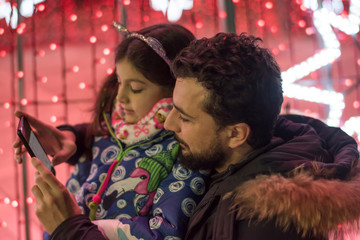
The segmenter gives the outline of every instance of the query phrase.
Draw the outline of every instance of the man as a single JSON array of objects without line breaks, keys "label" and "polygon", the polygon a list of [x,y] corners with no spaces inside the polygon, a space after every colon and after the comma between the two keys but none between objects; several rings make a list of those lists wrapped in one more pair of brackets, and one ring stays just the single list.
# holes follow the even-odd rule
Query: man
[{"label": "man", "polygon": [[173,66],[177,80],[173,95],[174,108],[166,120],[165,127],[174,132],[181,146],[180,157],[181,164],[193,170],[210,169],[214,171],[209,191],[198,205],[189,222],[186,239],[326,239],[330,236],[339,236],[341,231],[349,235],[351,231],[341,224],[358,220],[360,215],[360,193],[359,176],[352,176],[359,159],[356,142],[338,128],[331,128],[317,120],[299,116],[278,117],[283,99],[281,83],[281,73],[277,64],[267,49],[260,47],[260,40],[251,36],[221,33],[212,38],[197,40],[181,52],[174,62]]}]

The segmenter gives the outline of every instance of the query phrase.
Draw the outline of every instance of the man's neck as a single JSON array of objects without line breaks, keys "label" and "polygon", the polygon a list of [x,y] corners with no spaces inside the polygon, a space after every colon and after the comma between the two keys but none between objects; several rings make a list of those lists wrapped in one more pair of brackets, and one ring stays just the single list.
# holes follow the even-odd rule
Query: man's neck
[{"label": "man's neck", "polygon": [[241,162],[242,159],[252,151],[253,151],[253,149],[250,145],[246,144],[236,149],[233,149],[231,153],[229,153],[228,159],[225,164],[221,167],[219,168],[215,168],[216,172],[220,173],[228,169],[229,166],[237,163]]}]

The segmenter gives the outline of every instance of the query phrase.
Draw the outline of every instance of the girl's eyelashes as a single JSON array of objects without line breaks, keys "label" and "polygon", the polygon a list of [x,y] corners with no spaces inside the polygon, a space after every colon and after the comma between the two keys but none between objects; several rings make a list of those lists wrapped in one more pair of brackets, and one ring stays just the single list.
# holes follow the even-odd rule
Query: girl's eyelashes
[{"label": "girl's eyelashes", "polygon": [[[134,94],[140,93],[145,89],[134,89],[133,87],[129,86],[128,86],[131,92],[136,93]],[[117,83],[118,87],[122,85],[120,81],[117,81]]]},{"label": "girl's eyelashes", "polygon": [[144,90],[142,89],[138,89],[138,90],[131,88],[131,91],[135,94],[140,93]]}]

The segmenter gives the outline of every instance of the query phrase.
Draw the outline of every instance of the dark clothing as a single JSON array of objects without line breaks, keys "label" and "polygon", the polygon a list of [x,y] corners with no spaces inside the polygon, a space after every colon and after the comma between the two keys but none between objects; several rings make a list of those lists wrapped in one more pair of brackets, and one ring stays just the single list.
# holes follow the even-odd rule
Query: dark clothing
[{"label": "dark clothing", "polygon": [[84,123],[82,124],[78,124],[74,126],[70,125],[61,125],[57,127],[59,129],[63,131],[65,130],[73,132],[75,136],[77,149],[76,153],[67,161],[68,164],[73,165],[77,164],[80,157],[84,154],[86,146],[86,141],[89,136],[85,135],[87,134],[87,129],[90,125],[88,123]]},{"label": "dark clothing", "polygon": [[86,239],[97,240],[104,240],[106,239],[101,232],[100,232],[95,224],[92,224],[88,217],[84,215],[76,215],[66,220],[59,225],[51,235],[50,239],[73,240],[77,239],[82,240]]},{"label": "dark clothing", "polygon": [[[273,138],[270,144],[260,149],[255,150],[242,159],[239,163],[229,166],[226,171],[213,175],[209,190],[199,204],[189,222],[186,238],[190,240],[201,239],[268,239],[284,240],[299,239],[327,239],[331,230],[337,230],[338,225],[348,221],[353,222],[360,217],[360,209],[354,203],[360,204],[359,175],[348,180],[359,159],[356,142],[350,137],[338,128],[329,127],[320,121],[310,118],[295,116],[281,116],[277,122]],[[352,198],[352,203],[345,202],[338,203],[344,198]],[[341,198],[337,199],[340,194]]]}]

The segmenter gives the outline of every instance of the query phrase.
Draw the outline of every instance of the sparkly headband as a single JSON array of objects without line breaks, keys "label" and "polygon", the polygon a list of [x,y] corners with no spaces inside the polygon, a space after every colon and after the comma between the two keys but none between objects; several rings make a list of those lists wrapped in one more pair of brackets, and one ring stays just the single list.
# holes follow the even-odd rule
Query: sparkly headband
[{"label": "sparkly headband", "polygon": [[135,33],[131,32],[125,27],[119,23],[114,21],[113,24],[114,27],[122,34],[127,38],[132,38],[130,37],[136,38],[144,42],[156,52],[168,65],[170,69],[171,73],[173,72],[171,63],[169,59],[166,55],[166,52],[161,43],[156,39],[152,37],[146,37],[138,33]]}]

